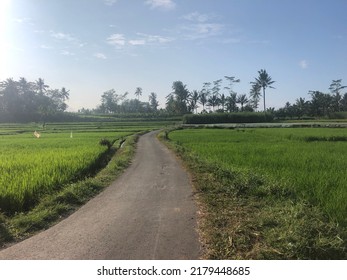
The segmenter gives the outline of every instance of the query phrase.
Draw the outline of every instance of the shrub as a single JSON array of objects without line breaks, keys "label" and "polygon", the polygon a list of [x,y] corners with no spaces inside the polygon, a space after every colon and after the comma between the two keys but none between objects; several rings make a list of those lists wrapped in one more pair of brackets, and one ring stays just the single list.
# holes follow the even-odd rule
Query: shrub
[{"label": "shrub", "polygon": [[204,124],[225,123],[256,123],[269,122],[273,121],[273,116],[267,112],[264,116],[264,113],[248,112],[244,112],[240,113],[223,113],[201,114],[200,115],[194,114],[185,115],[183,118],[183,124]]},{"label": "shrub", "polygon": [[109,149],[111,148],[113,144],[109,139],[103,138],[102,138],[99,143],[101,146],[107,146],[108,150]]}]

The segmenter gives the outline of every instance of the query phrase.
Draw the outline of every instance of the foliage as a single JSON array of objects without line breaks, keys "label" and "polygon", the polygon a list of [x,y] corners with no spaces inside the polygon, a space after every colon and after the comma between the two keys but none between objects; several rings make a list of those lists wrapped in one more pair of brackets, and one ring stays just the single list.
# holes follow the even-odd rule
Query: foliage
[{"label": "foliage", "polygon": [[254,90],[257,88],[261,88],[263,91],[263,98],[264,108],[264,112],[266,112],[266,98],[265,94],[266,92],[266,88],[274,88],[271,86],[275,81],[272,80],[271,76],[267,73],[265,69],[261,69],[258,73],[259,74],[257,78],[255,78],[255,82],[253,82],[252,90]]},{"label": "foliage", "polygon": [[194,114],[185,115],[183,118],[183,124],[201,124],[234,123],[253,123],[270,122],[274,119],[270,113],[265,115],[262,113],[251,113],[244,112],[240,113],[217,113],[193,115]]},{"label": "foliage", "polygon": [[[312,156],[311,144],[305,142],[301,135],[342,135],[344,130],[314,129],[309,130],[299,129],[255,129],[244,130],[191,129],[170,132],[169,137],[175,142],[170,144],[182,157],[193,173],[193,179],[199,201],[201,215],[199,225],[202,239],[206,247],[206,258],[211,259],[347,259],[346,244],[347,232],[345,226],[336,224],[335,219],[344,220],[346,192],[344,188],[339,188],[336,184],[324,186],[324,182],[334,177],[346,168],[344,159],[346,155],[337,155],[346,148],[337,146],[323,153],[323,157],[330,153],[339,158],[336,164],[329,168],[332,161],[328,160],[323,168],[318,166],[322,161],[319,156],[326,146],[317,152],[318,157]],[[328,211],[323,202],[340,204],[341,215],[330,214],[330,218],[324,213]],[[300,170],[311,180],[316,180],[308,184],[302,180],[306,177],[300,175]],[[293,174],[298,175],[301,179],[293,183]],[[331,199],[334,191],[337,195],[334,203]],[[323,171],[330,175],[328,177],[322,176]],[[289,169],[288,173],[283,169],[286,165]],[[308,163],[313,162],[313,166]],[[318,183],[319,187],[314,186]]]},{"label": "foliage", "polygon": [[0,139],[0,148],[1,152],[0,161],[0,169],[2,175],[0,179],[0,210],[11,213],[30,209],[44,195],[52,192],[58,189],[63,185],[72,181],[75,181],[90,175],[104,165],[104,160],[108,150],[104,147],[97,144],[101,134],[116,139],[132,133],[127,131],[121,132],[76,133],[72,135],[69,131],[58,133],[40,132],[41,136],[38,140],[30,133],[25,133],[18,135],[3,135]]},{"label": "foliage", "polygon": [[41,121],[45,122],[55,115],[64,112],[68,106],[65,102],[69,97],[69,92],[64,86],[61,90],[55,89],[50,89],[41,78],[34,82],[28,82],[25,78],[21,78],[17,82],[11,78],[0,82],[0,120],[9,122],[14,121]]},{"label": "foliage", "polygon": [[90,177],[80,181],[69,184],[57,192],[52,194],[47,195],[40,201],[38,205],[28,212],[22,212],[12,216],[5,216],[0,213],[0,244],[15,240],[20,240],[32,234],[36,231],[44,229],[55,223],[59,219],[68,215],[102,190],[115,180],[128,165],[134,153],[135,145],[138,134],[127,137],[124,145],[117,152],[108,163],[106,167],[102,170],[94,177]]},{"label": "foliage", "polygon": [[211,162],[218,164],[222,168],[227,169],[236,167],[251,171],[257,174],[267,174],[293,191],[299,196],[307,198],[312,203],[320,206],[332,219],[341,223],[347,224],[345,213],[347,212],[347,194],[346,190],[347,180],[345,175],[347,154],[346,129],[328,128],[291,128],[286,129],[276,128],[267,129],[219,130],[220,129],[211,130],[201,129],[176,131],[170,134],[170,138],[180,142]]}]

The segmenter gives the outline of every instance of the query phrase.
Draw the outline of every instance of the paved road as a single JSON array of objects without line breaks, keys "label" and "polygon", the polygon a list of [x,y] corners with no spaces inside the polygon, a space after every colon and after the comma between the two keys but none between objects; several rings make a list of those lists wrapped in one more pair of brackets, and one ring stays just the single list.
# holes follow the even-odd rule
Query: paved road
[{"label": "paved road", "polygon": [[196,209],[189,178],[172,153],[156,139],[154,131],[140,137],[136,154],[132,164],[118,180],[96,197],[66,219],[51,228],[0,252],[0,259],[122,259],[127,260],[142,259],[199,259],[200,246],[196,229]]}]

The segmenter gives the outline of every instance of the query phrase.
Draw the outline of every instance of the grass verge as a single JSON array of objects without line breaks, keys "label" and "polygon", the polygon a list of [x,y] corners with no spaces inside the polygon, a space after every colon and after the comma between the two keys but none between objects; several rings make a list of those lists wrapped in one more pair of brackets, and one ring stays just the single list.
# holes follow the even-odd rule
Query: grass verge
[{"label": "grass verge", "polygon": [[258,174],[251,173],[241,169],[226,170],[217,165],[204,161],[197,155],[175,142],[169,140],[169,134],[166,130],[160,135],[161,139],[182,158],[193,177],[193,182],[196,190],[200,210],[199,223],[200,235],[205,248],[204,259],[320,259],[347,259],[347,234],[345,229],[330,221],[319,208],[298,197],[284,186],[268,177]]},{"label": "grass verge", "polygon": [[[36,232],[40,230],[46,229],[54,224],[61,219],[66,217],[101,191],[120,175],[125,168],[129,165],[135,151],[135,146],[138,138],[138,134],[126,137],[126,140],[122,139],[114,143],[110,150],[111,157],[106,167],[99,172],[93,177],[67,185],[58,192],[50,195],[45,196],[37,206],[28,212],[18,213],[12,216],[8,217],[4,215],[0,215],[0,246],[3,246],[10,242],[16,242],[26,238],[32,235]],[[120,149],[116,148],[122,146]]]}]

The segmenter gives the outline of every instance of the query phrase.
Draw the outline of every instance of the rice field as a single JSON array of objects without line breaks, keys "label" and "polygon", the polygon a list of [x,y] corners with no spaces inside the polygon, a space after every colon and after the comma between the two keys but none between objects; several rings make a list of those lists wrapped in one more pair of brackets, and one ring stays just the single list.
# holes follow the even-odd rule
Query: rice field
[{"label": "rice field", "polygon": [[219,166],[228,170],[242,170],[268,177],[287,188],[294,190],[298,197],[302,197],[319,206],[334,220],[344,224],[347,222],[347,129],[329,128],[270,128],[260,129],[191,129],[179,130],[171,132],[169,137],[205,161]]},{"label": "rice field", "polygon": [[[101,139],[107,139],[111,142],[131,134],[159,126],[157,123],[133,123],[98,122],[94,123],[52,123],[43,128],[35,124],[0,124],[0,212],[13,213],[27,210],[34,206],[42,196],[55,192],[68,183],[76,181],[92,175],[100,168],[108,147],[99,144]],[[35,131],[39,134],[39,139],[34,135]]]}]

